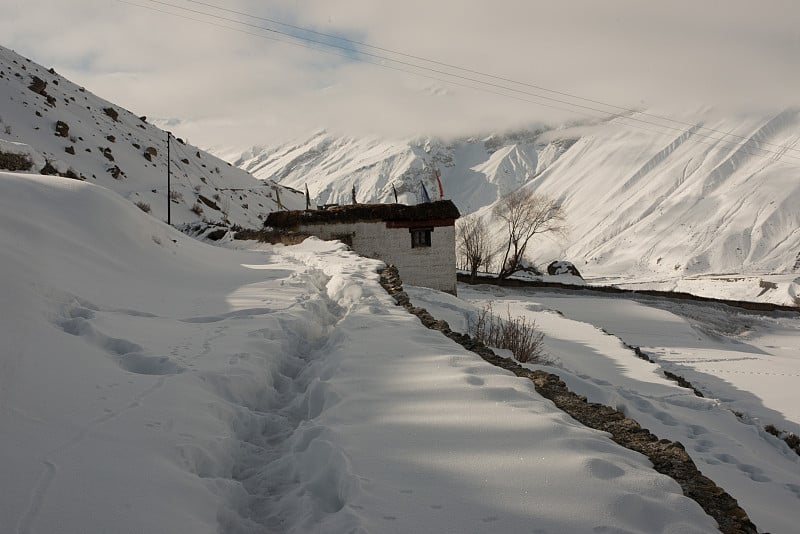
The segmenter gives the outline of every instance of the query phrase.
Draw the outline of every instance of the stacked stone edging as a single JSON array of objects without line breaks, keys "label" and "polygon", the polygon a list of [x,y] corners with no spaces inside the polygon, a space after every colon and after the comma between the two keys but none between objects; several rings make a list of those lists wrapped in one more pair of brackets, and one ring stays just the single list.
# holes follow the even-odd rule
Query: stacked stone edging
[{"label": "stacked stone edging", "polygon": [[403,292],[402,281],[396,268],[390,265],[380,272],[380,283],[399,305],[418,317],[427,328],[439,331],[468,350],[474,352],[490,363],[532,381],[537,392],[585,426],[610,433],[616,443],[647,456],[657,472],[669,476],[678,482],[686,496],[696,501],[706,513],[716,520],[721,532],[728,534],[756,534],[758,530],[734,498],[701,473],[681,443],[659,438],[617,410],[597,403],[588,403],[586,397],[571,392],[557,375],[538,370],[527,369],[515,361],[498,356],[489,348],[469,335],[451,331],[446,321],[435,319],[427,310],[413,306],[407,293]]}]

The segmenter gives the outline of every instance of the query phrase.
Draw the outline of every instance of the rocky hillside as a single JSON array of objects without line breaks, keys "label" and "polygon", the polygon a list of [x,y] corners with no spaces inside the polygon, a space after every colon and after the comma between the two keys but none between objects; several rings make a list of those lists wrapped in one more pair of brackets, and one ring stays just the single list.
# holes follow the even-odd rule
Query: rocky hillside
[{"label": "rocky hillside", "polygon": [[[0,46],[0,170],[54,174],[102,185],[118,193],[158,219],[167,220],[167,133],[148,122],[146,117],[136,115],[96,96],[59,75],[54,69],[47,69]],[[257,180],[244,171],[174,136],[170,142],[171,189],[171,222],[177,226],[205,222],[254,228],[260,227],[266,214],[276,209],[278,194],[283,205],[292,208],[304,205],[303,195],[269,181]]]}]

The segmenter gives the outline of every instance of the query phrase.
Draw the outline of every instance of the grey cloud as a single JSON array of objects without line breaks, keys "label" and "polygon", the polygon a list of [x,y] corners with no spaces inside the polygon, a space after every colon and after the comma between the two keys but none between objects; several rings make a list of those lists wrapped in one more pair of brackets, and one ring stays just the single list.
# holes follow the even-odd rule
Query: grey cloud
[{"label": "grey cloud", "polygon": [[[352,61],[336,56],[137,8],[119,2],[30,0],[13,2],[0,24],[7,45],[47,66],[52,66],[104,97],[147,116],[182,119],[179,133],[205,146],[276,142],[322,126],[353,134],[412,135],[417,133],[454,134],[493,130],[542,120],[559,121],[574,119],[593,112],[568,112],[524,101],[539,99],[492,86],[481,91],[459,85],[478,85],[465,79],[453,84]],[[284,20],[326,32],[344,35],[385,47],[627,107],[652,106],[668,112],[710,105],[732,112],[761,111],[799,105],[800,5],[793,0],[750,1],[738,0],[700,2],[683,0],[654,4],[630,0],[535,2],[497,0],[492,2],[336,0],[284,2],[248,0],[229,1],[207,0],[236,10]],[[205,10],[184,0],[167,0],[178,4]],[[516,99],[491,93],[511,93]],[[549,100],[549,106],[568,107]]]}]

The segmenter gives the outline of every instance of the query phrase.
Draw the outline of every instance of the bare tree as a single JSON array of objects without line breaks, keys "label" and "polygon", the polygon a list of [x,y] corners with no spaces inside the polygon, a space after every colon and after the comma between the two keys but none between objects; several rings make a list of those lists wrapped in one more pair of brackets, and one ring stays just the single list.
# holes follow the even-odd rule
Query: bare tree
[{"label": "bare tree", "polygon": [[483,266],[486,270],[493,260],[493,253],[488,230],[484,219],[477,216],[473,216],[459,220],[456,228],[457,236],[457,252],[461,263],[470,273],[471,281],[475,281],[478,270]]},{"label": "bare tree", "polygon": [[529,241],[537,234],[551,233],[562,234],[566,229],[563,210],[558,202],[542,195],[538,195],[528,190],[517,190],[506,195],[494,207],[493,214],[505,223],[507,240],[498,278],[505,279],[521,269],[523,260]]}]

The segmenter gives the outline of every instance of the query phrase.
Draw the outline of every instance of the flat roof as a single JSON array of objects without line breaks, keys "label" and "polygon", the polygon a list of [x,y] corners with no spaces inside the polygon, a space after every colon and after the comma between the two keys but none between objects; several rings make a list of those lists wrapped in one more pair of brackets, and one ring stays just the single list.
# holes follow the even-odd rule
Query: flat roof
[{"label": "flat roof", "polygon": [[414,205],[394,204],[359,204],[332,206],[325,209],[311,210],[278,211],[270,213],[265,222],[265,226],[277,228],[293,228],[303,224],[349,223],[356,222],[376,222],[380,221],[389,222],[439,220],[457,219],[461,216],[458,209],[450,199]]}]

